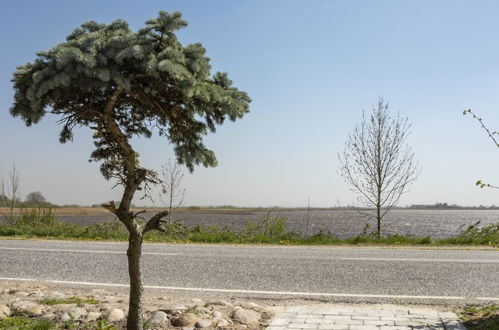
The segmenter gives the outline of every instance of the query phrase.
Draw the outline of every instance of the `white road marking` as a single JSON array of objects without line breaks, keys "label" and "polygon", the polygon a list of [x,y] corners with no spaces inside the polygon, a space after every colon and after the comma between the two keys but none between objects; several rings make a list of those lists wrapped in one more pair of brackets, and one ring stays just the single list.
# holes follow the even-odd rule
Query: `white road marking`
[{"label": "white road marking", "polygon": [[499,298],[493,297],[478,297],[475,299],[480,300],[496,301],[499,301]]},{"label": "white road marking", "polygon": [[[234,289],[199,288],[187,287],[178,287],[162,286],[144,285],[144,288],[151,289],[158,289],[184,291],[212,292],[233,293],[256,294],[295,296],[337,297],[370,298],[413,299],[447,300],[464,300],[464,297],[450,296],[422,296],[400,295],[388,295],[366,294],[331,293],[307,292],[281,291],[244,290]],[[34,281],[58,284],[84,285],[89,286],[127,287],[129,287],[129,284],[107,283],[90,282],[68,281],[35,279],[15,278],[6,278],[0,277],[0,280],[11,281],[21,281],[30,282]],[[482,297],[476,299],[485,300],[499,300],[499,298],[491,297]]]},{"label": "white road marking", "polygon": [[[114,254],[126,254],[126,251],[120,251],[98,250],[86,250],[64,249],[49,249],[29,248],[7,247],[0,247],[0,250],[16,250],[33,251],[56,252],[61,252],[84,253],[91,253]],[[177,253],[166,253],[146,252],[142,252],[142,255],[150,255],[171,256],[175,256],[179,254]]]},{"label": "white road marking", "polygon": [[357,260],[362,261],[360,260],[367,261],[393,261],[416,262],[453,262],[474,263],[499,263],[499,259],[443,259],[421,258],[382,258],[360,257],[342,257],[341,260]]}]

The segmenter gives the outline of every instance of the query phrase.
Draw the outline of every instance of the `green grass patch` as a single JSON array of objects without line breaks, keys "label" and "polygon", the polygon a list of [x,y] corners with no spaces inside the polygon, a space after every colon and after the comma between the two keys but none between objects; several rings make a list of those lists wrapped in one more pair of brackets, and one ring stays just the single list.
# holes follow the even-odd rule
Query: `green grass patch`
[{"label": "green grass patch", "polygon": [[[165,224],[166,232],[149,231],[144,237],[145,242],[209,243],[255,244],[306,245],[429,245],[433,246],[452,245],[475,245],[499,247],[499,224],[481,226],[479,222],[459,231],[455,237],[443,239],[434,239],[430,237],[413,237],[396,234],[383,236],[379,238],[373,233],[369,233],[369,225],[365,228],[363,232],[353,238],[339,239],[332,233],[321,231],[309,237],[297,234],[286,230],[287,218],[269,213],[257,221],[247,222],[242,230],[235,230],[227,226],[200,226],[189,227],[177,222]],[[56,239],[100,240],[127,241],[128,233],[124,226],[118,221],[93,224],[85,227],[58,221],[50,209],[33,209],[22,212],[14,224],[0,224],[0,237],[17,237],[36,238],[40,237]]]},{"label": "green grass patch", "polygon": [[52,330],[57,329],[57,325],[51,321],[45,320],[36,320],[23,316],[15,316],[11,317],[8,317],[0,320],[0,329],[4,330]]},{"label": "green grass patch", "polygon": [[199,313],[198,306],[196,305],[192,305],[194,306],[191,306],[184,311],[184,313],[200,314]]},{"label": "green grass patch", "polygon": [[101,319],[93,322],[83,324],[79,323],[72,319],[58,324],[48,320],[43,320],[35,319],[22,315],[17,315],[1,319],[0,320],[0,330],[47,330],[70,329],[115,330],[119,329],[115,325],[105,319]]},{"label": "green grass patch", "polygon": [[460,313],[460,317],[463,323],[468,330],[484,330],[499,329],[499,306],[495,305],[490,305],[486,306],[475,307],[471,306],[467,307]]},{"label": "green grass patch", "polygon": [[[89,329],[102,330],[116,330],[118,329],[115,325],[104,319],[101,319],[94,322],[90,325]],[[144,327],[144,329],[147,329],[149,327]]]},{"label": "green grass patch", "polygon": [[76,296],[72,296],[74,297],[64,298],[45,298],[41,300],[38,301],[39,304],[48,305],[50,306],[62,304],[98,304],[99,302],[91,297],[83,298],[78,297]]}]

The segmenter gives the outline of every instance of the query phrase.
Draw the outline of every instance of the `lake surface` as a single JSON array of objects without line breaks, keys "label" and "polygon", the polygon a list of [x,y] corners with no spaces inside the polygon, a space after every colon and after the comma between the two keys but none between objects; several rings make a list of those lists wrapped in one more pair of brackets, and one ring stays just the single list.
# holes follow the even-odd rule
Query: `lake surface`
[{"label": "lake surface", "polygon": [[[442,238],[456,236],[460,231],[460,227],[466,227],[480,221],[482,225],[499,224],[499,210],[392,210],[383,218],[382,227],[385,233],[418,236],[430,236],[436,238]],[[361,233],[368,222],[371,226],[371,230],[376,230],[375,220],[361,214],[354,210],[311,210],[309,216],[309,234],[314,234],[322,230],[340,238],[346,238],[355,236]],[[243,228],[246,221],[257,221],[267,214],[267,212],[258,211],[256,212],[243,212],[239,214],[199,213],[181,213],[174,215],[176,220],[188,226],[203,225],[212,225],[229,226],[237,230]],[[287,230],[303,234],[307,234],[307,210],[277,210],[272,212],[273,215],[279,215],[287,218]],[[114,220],[113,215],[103,216],[60,216],[59,219],[68,222],[84,225],[99,222]],[[152,215],[146,213],[145,218]]]}]

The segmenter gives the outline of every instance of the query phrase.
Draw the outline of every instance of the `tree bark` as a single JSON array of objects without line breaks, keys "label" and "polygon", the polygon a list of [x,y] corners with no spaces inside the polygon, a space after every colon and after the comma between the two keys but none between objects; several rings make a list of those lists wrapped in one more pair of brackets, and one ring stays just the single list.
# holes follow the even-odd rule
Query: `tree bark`
[{"label": "tree bark", "polygon": [[379,239],[381,236],[381,208],[378,204],[377,206],[377,238]]},{"label": "tree bark", "polygon": [[127,252],[129,276],[130,281],[129,304],[127,323],[127,330],[143,330],[143,309],[142,300],[143,288],[141,270],[141,253],[143,238],[143,233],[140,227],[135,221],[134,215],[130,213],[130,205],[136,191],[144,179],[138,176],[136,161],[136,155],[129,142],[127,136],[123,133],[113,117],[113,109],[118,99],[123,91],[123,87],[117,87],[112,96],[105,106],[102,112],[103,119],[107,125],[107,128],[114,138],[119,147],[124,158],[124,163],[123,165],[126,169],[126,180],[123,195],[118,209],[116,209],[114,203],[110,203],[106,208],[115,214],[126,227],[129,232],[129,244]]},{"label": "tree bark", "polygon": [[143,238],[142,233],[130,232],[129,241],[129,245],[127,253],[130,283],[129,303],[129,307],[127,323],[127,330],[143,330],[143,310],[142,299],[143,289],[140,259],[141,261],[141,253]]}]

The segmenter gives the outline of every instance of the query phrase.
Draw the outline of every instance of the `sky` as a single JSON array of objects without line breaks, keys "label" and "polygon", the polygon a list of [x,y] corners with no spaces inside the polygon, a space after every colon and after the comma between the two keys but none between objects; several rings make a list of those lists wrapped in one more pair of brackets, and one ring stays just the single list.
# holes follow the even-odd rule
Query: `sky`
[{"label": "sky", "polygon": [[[10,78],[16,67],[34,60],[36,52],[51,49],[82,23],[90,20],[105,23],[124,18],[135,31],[161,10],[182,12],[189,25],[177,34],[183,44],[200,42],[206,47],[214,71],[228,72],[236,87],[247,92],[252,99],[249,113],[241,120],[226,123],[205,139],[206,145],[216,153],[219,163],[217,168],[196,168],[193,174],[186,173],[183,181],[186,205],[217,205],[297,207],[306,205],[309,197],[311,207],[326,207],[352,204],[356,197],[339,175],[337,155],[342,151],[348,134],[380,97],[389,102],[391,111],[407,117],[412,124],[412,133],[407,141],[422,166],[420,176],[400,201],[400,205],[446,203],[465,205],[499,205],[499,190],[480,189],[474,185],[477,179],[499,184],[499,151],[475,120],[461,113],[469,107],[482,116],[490,129],[499,129],[499,2],[494,0],[403,1],[393,0],[294,0],[132,1],[126,0],[46,1],[3,1],[0,13],[0,43],[2,47],[0,69],[0,172],[5,178],[14,161],[20,172],[22,196],[38,190],[53,203],[89,205],[120,198],[121,190],[100,176],[99,164],[87,162],[93,148],[90,130],[83,128],[76,131],[73,143],[59,144],[57,117],[47,114],[39,124],[27,128],[19,118],[10,117],[9,110],[13,101],[13,90]],[[157,169],[173,155],[171,145],[163,138],[133,140],[145,167]],[[135,204],[152,204],[136,197]],[[161,205],[157,197],[153,205]]]}]

